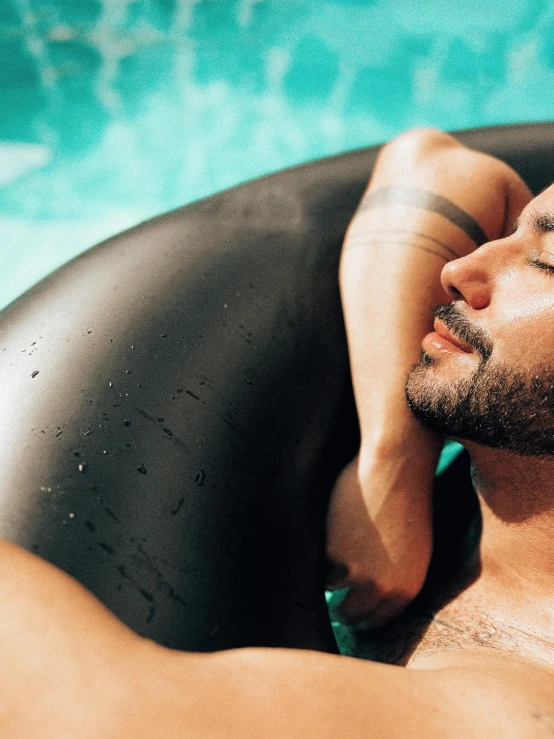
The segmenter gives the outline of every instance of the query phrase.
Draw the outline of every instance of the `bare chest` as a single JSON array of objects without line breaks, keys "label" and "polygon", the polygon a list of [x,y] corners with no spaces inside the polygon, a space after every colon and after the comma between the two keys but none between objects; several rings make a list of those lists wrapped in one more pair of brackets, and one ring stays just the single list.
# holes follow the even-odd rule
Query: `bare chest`
[{"label": "bare chest", "polygon": [[454,650],[473,649],[483,647],[554,665],[554,641],[550,642],[500,619],[484,615],[474,604],[464,603],[463,599],[449,604],[435,612],[427,611],[409,615],[382,632],[379,637],[365,642],[365,653],[368,658],[387,663],[412,666],[419,660]]}]

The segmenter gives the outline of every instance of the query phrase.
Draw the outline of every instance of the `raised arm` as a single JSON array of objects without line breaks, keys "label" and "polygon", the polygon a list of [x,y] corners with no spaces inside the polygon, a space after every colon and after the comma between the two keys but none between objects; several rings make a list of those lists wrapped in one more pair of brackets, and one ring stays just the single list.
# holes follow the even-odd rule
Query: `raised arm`
[{"label": "raised arm", "polygon": [[376,626],[400,611],[421,590],[431,554],[431,496],[434,473],[442,441],[412,417],[403,394],[406,376],[419,357],[421,338],[432,329],[434,307],[449,301],[440,284],[440,272],[447,262],[470,253],[482,243],[510,233],[515,219],[532,195],[519,176],[502,161],[466,148],[448,134],[423,128],[403,135],[382,148],[370,182],[345,238],[340,265],[340,285],[361,435],[360,453],[337,479],[328,517],[328,555],[332,565],[330,587],[352,587],[340,610],[345,621],[367,620]]}]

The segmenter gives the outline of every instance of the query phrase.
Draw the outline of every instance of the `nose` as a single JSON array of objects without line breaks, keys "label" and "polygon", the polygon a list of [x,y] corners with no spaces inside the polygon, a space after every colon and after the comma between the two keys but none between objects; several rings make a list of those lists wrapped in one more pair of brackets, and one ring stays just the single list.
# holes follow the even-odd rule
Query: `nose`
[{"label": "nose", "polygon": [[494,274],[494,262],[493,253],[498,242],[490,242],[468,255],[448,263],[443,269],[441,275],[441,282],[448,295],[454,300],[463,300],[471,307],[476,310],[481,310],[489,305],[491,298]]}]

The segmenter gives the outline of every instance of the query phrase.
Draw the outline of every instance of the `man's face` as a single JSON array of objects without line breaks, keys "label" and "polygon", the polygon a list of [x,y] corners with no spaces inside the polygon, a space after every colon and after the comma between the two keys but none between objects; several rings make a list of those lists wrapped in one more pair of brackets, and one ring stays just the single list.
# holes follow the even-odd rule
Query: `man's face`
[{"label": "man's face", "polygon": [[526,455],[541,456],[554,455],[554,185],[526,206],[519,219],[517,230],[513,235],[483,246],[470,255],[446,265],[441,276],[443,285],[455,302],[438,308],[434,331],[423,338],[421,358],[408,377],[406,391],[409,405],[419,419],[442,434]]}]

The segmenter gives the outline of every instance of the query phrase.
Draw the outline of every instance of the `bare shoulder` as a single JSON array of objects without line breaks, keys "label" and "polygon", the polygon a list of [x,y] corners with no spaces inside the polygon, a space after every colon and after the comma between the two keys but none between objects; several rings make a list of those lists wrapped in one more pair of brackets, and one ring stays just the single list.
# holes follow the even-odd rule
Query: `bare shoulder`
[{"label": "bare shoulder", "polygon": [[[413,736],[423,739],[453,739],[473,737],[501,737],[505,739],[545,739],[554,736],[554,671],[549,668],[480,653],[466,654],[460,659],[441,664],[413,669],[306,651],[275,649],[242,649],[210,655],[180,655],[174,652],[172,667],[162,670],[174,687],[158,697],[157,726],[162,715],[169,718],[163,734],[167,738],[185,735],[191,739],[215,735],[233,739],[244,736],[261,739],[277,736],[307,739],[336,736],[396,739]],[[186,693],[188,706],[192,700],[195,710],[191,714],[182,703]]]},{"label": "bare shoulder", "polygon": [[501,652],[488,648],[474,648],[447,651],[423,657],[412,663],[408,669],[419,672],[443,675],[449,690],[454,692],[468,685],[474,695],[472,701],[476,700],[484,708],[497,700],[503,704],[508,716],[513,718],[522,728],[527,725],[529,729],[527,736],[554,736],[554,666],[543,661],[526,659],[509,652]]},{"label": "bare shoulder", "polygon": [[16,739],[48,739],[56,737],[74,737],[80,739],[104,739],[123,735],[113,728],[127,722],[129,710],[122,717],[122,707],[130,703],[135,685],[131,678],[144,662],[142,641],[76,580],[53,565],[20,547],[0,538],[0,736]]},{"label": "bare shoulder", "polygon": [[489,737],[508,739],[551,739],[554,734],[554,670],[547,666],[487,650],[459,650],[419,662],[414,669],[307,651],[263,648],[231,650],[207,655],[173,651],[138,638],[81,585],[60,570],[21,549],[0,540],[0,735],[14,737],[116,737],[157,736],[193,739],[220,736],[229,739],[317,738],[330,737],[401,739],[415,735],[419,739]]}]

